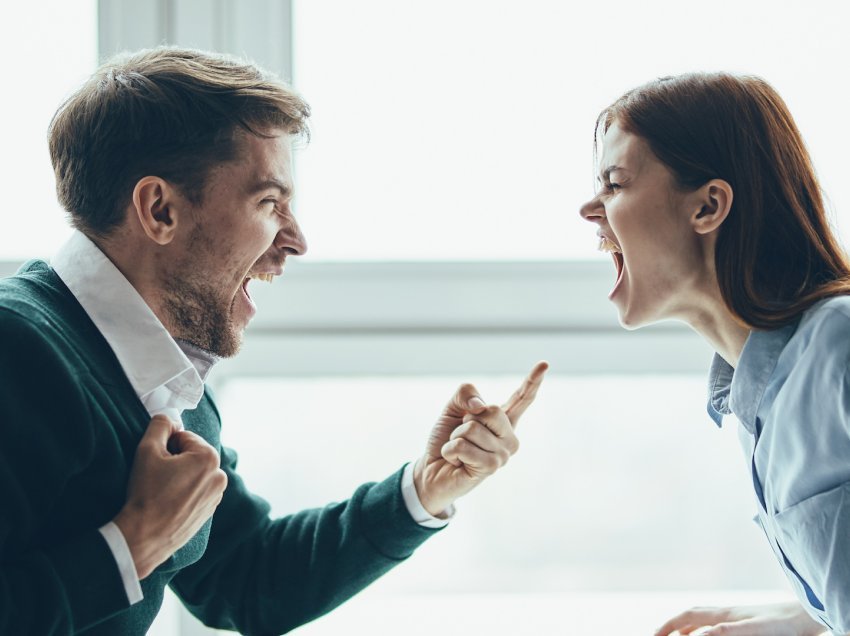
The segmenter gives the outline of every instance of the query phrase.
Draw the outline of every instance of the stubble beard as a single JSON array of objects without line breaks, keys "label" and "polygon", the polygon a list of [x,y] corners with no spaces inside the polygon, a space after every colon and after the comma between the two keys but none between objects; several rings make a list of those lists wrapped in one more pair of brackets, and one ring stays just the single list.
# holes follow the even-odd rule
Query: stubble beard
[{"label": "stubble beard", "polygon": [[174,336],[223,358],[234,357],[242,344],[242,335],[231,319],[232,301],[229,306],[225,301],[219,301],[215,290],[203,282],[184,279],[170,280],[164,292],[163,307],[169,318]]},{"label": "stubble beard", "polygon": [[208,286],[195,281],[179,280],[171,280],[163,296],[163,307],[168,315],[174,335],[222,358],[230,358],[236,355],[242,343],[242,335],[230,318],[232,303],[218,302],[216,292]]},{"label": "stubble beard", "polygon": [[190,241],[191,253],[163,285],[163,308],[170,321],[170,330],[173,336],[187,341],[198,347],[223,358],[233,357],[239,351],[242,341],[242,333],[232,321],[234,298],[229,301],[201,275],[185,274],[204,270],[203,263],[212,261],[215,255],[214,242],[199,228],[195,228]]}]

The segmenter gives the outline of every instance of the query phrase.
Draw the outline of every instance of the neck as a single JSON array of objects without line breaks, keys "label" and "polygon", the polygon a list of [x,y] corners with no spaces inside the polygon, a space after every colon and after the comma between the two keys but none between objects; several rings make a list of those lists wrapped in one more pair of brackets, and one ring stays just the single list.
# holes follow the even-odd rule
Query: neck
[{"label": "neck", "polygon": [[120,235],[107,240],[93,237],[89,237],[109,259],[133,287],[160,321],[173,337],[177,337],[170,319],[162,304],[162,291],[158,283],[156,263],[157,255],[154,250],[137,248],[132,248],[133,242],[124,240]]},{"label": "neck", "polygon": [[724,311],[727,316],[703,316],[698,320],[689,323],[713,348],[720,356],[734,368],[737,367],[744,345],[750,333],[750,329],[740,324],[728,311]]},{"label": "neck", "polygon": [[716,271],[715,259],[717,235],[714,233],[705,237],[699,245],[702,256],[702,268],[698,275],[691,281],[689,298],[680,306],[677,317],[683,320],[705,339],[712,348],[733,368],[737,367],[742,351],[751,329],[732,314],[723,298]]},{"label": "neck", "polygon": [[722,297],[719,286],[714,279],[689,305],[688,309],[680,313],[680,317],[705,339],[712,348],[729,364],[733,367],[737,367],[744,345],[750,333],[750,328],[737,319],[728,308]]}]

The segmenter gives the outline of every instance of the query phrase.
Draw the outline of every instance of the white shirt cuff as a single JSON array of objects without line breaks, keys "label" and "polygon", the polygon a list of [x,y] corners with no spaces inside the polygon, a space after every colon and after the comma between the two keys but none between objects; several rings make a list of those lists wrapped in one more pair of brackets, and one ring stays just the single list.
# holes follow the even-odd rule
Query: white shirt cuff
[{"label": "white shirt cuff", "polygon": [[443,512],[445,518],[439,518],[432,515],[427,511],[421,503],[416,490],[413,477],[414,469],[414,461],[406,465],[403,472],[401,484],[402,495],[407,508],[411,516],[415,522],[422,526],[430,528],[441,528],[447,525],[451,519],[455,514],[456,510],[453,504]]},{"label": "white shirt cuff", "polygon": [[131,552],[119,527],[114,522],[110,522],[98,529],[106,541],[117,563],[128,600],[131,605],[139,602],[144,598]]}]

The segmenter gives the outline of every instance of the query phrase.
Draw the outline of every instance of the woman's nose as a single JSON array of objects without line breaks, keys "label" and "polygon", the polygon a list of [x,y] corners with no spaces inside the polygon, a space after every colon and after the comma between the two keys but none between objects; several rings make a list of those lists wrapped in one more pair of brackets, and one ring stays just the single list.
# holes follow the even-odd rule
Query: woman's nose
[{"label": "woman's nose", "polygon": [[579,212],[583,219],[592,222],[601,222],[605,217],[605,212],[599,196],[597,196],[582,205]]}]

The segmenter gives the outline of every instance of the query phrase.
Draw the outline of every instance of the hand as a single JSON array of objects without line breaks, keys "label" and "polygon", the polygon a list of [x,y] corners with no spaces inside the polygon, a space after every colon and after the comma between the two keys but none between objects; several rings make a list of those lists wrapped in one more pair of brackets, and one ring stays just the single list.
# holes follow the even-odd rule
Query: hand
[{"label": "hand", "polygon": [[[799,603],[791,602],[767,605],[722,608],[696,607],[682,613],[671,619],[655,632],[655,636],[667,636],[674,633],[708,636],[814,636],[825,633],[825,627],[811,618]],[[705,627],[709,629],[699,629]]]},{"label": "hand", "polygon": [[442,513],[458,498],[471,490],[506,463],[518,448],[519,444],[514,431],[520,417],[534,400],[548,366],[547,362],[539,362],[503,407],[486,405],[472,384],[461,385],[446,407],[432,430],[424,456],[415,464],[414,481],[419,498],[424,508],[431,514],[436,516]]},{"label": "hand", "polygon": [[190,539],[213,513],[220,501],[227,484],[226,474],[220,468],[220,459],[217,451],[198,435],[181,429],[165,416],[157,415],[151,421],[137,449],[128,485],[127,501],[114,520],[124,536],[133,557],[139,579],[143,579]]}]

